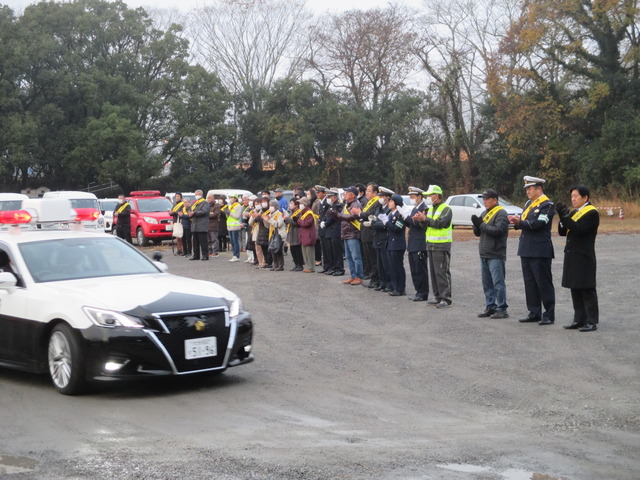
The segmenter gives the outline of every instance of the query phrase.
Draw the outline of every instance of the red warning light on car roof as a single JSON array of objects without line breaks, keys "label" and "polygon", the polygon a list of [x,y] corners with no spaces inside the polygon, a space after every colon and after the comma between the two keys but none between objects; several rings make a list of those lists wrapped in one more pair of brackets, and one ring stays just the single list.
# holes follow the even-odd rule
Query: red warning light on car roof
[{"label": "red warning light on car roof", "polygon": [[13,210],[9,211],[0,211],[0,224],[10,224],[14,225],[21,224],[27,224],[31,222],[32,218],[31,214],[29,212],[22,210]]}]

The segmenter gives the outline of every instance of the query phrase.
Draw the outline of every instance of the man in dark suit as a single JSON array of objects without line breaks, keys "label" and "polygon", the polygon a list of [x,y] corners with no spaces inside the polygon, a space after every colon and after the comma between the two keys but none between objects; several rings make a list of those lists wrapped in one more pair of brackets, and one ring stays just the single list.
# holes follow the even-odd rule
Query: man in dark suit
[{"label": "man in dark suit", "polygon": [[570,190],[572,209],[571,213],[565,204],[558,202],[557,209],[560,221],[559,226],[559,235],[567,237],[563,267],[562,287],[571,288],[571,293],[574,311],[573,322],[569,325],[564,326],[565,329],[577,329],[582,332],[596,331],[599,320],[599,312],[596,288],[596,268],[595,241],[599,224],[599,211],[589,202],[590,193],[587,187],[583,185],[576,185]]},{"label": "man in dark suit", "polygon": [[131,229],[131,205],[126,201],[125,196],[121,194],[118,197],[118,203],[114,211],[113,216],[116,220],[116,233],[118,237],[123,239],[132,244]]},{"label": "man in dark suit", "polygon": [[[527,308],[529,312],[527,316],[518,321],[522,322],[537,322],[541,325],[552,325],[555,320],[555,291],[553,283],[551,267],[554,256],[554,251],[551,239],[551,225],[555,210],[554,203],[544,194],[543,185],[547,180],[538,177],[524,176],[524,186],[528,199],[521,216],[511,215],[507,218],[514,228],[522,231],[519,243],[518,254],[521,258],[521,262],[524,280]],[[542,313],[541,303],[545,311]]]}]

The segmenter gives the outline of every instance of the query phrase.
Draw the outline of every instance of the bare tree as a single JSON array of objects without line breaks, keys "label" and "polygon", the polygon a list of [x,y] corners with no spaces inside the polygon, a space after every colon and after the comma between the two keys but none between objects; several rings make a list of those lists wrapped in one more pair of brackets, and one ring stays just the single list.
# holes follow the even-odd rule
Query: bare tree
[{"label": "bare tree", "polygon": [[479,107],[486,102],[488,76],[491,59],[501,40],[508,30],[512,18],[518,14],[517,2],[509,0],[425,0],[424,5],[427,12],[420,20],[420,38],[415,53],[429,79],[430,115],[443,134],[444,154],[449,160],[460,162],[464,189],[472,187],[472,166],[478,152],[487,138],[478,114]]},{"label": "bare tree", "polygon": [[347,89],[358,106],[375,109],[383,97],[401,90],[408,75],[414,68],[414,58],[411,53],[415,36],[412,30],[413,11],[393,4],[384,9],[354,10],[328,16],[315,29],[312,35],[309,62],[309,67],[316,71],[319,82],[325,87],[335,87]]},{"label": "bare tree", "polygon": [[195,43],[196,58],[206,65],[218,75],[229,90],[234,93],[252,91],[271,87],[275,80],[281,78],[296,78],[301,74],[306,43],[306,25],[311,16],[304,7],[304,2],[297,0],[217,0],[213,5],[195,10],[191,22],[191,35]]}]

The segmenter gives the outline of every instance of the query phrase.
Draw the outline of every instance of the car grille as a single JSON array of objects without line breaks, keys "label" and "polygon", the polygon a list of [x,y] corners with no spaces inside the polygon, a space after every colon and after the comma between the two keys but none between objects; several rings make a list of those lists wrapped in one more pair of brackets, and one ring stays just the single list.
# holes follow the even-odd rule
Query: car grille
[{"label": "car grille", "polygon": [[[178,372],[183,373],[218,368],[223,366],[225,356],[229,339],[230,329],[227,323],[225,310],[215,310],[215,311],[161,314],[160,319],[170,333],[156,333],[157,338],[163,345],[171,357]],[[217,356],[186,360],[185,355],[185,340],[203,338],[206,337],[217,337]],[[196,330],[196,322],[201,326],[201,330]],[[205,323],[203,329],[201,323]]]},{"label": "car grille", "polygon": [[172,223],[172,219],[162,219],[161,221],[160,219],[160,224],[167,224]]}]

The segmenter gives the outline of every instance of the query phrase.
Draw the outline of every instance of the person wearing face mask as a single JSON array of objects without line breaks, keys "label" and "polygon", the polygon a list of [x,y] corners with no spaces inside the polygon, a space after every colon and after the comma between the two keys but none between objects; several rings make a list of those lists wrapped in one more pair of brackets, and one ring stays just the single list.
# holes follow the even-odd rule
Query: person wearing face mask
[{"label": "person wearing face mask", "polygon": [[[286,229],[283,214],[279,209],[279,201],[275,199],[269,201],[269,207],[266,213],[263,214],[263,219],[269,230],[268,234],[269,241],[276,233],[280,235],[282,239],[286,238]],[[273,271],[284,271],[284,255],[283,251],[284,241],[279,250],[275,252],[271,252],[272,259]]]},{"label": "person wearing face mask", "polygon": [[207,201],[202,197],[203,193],[202,190],[196,190],[195,195],[195,200],[189,209],[188,214],[192,222],[191,226],[193,247],[193,255],[189,260],[209,260],[207,238],[209,211],[210,207]]},{"label": "person wearing face mask", "polygon": [[299,228],[299,236],[304,262],[303,273],[314,273],[315,246],[317,238],[316,227],[316,215],[310,208],[310,202],[308,198],[301,198],[299,201],[301,211],[296,221]]},{"label": "person wearing face mask", "polygon": [[388,202],[389,212],[385,226],[388,232],[387,252],[389,259],[389,268],[388,275],[392,291],[388,293],[392,296],[402,296],[406,295],[406,273],[404,267],[404,253],[406,249],[406,227],[403,216],[400,210],[404,205],[402,196],[398,194],[393,194]]},{"label": "person wearing face mask", "polygon": [[208,232],[208,237],[209,253],[210,257],[219,257],[219,245],[218,236],[219,222],[221,211],[222,203],[220,199],[216,199],[213,194],[207,194],[207,201],[210,205]]},{"label": "person wearing face mask", "polygon": [[324,273],[328,275],[337,276],[341,276],[345,274],[344,265],[344,257],[343,244],[341,240],[341,222],[337,217],[338,213],[345,207],[339,200],[338,191],[334,190],[328,190],[326,199],[327,203],[327,210],[325,214],[323,230],[324,230],[324,240],[326,244],[326,255],[327,269]]},{"label": "person wearing face mask", "polygon": [[312,207],[313,212],[317,215],[316,228],[317,232],[316,253],[316,258],[320,258],[322,268],[320,273],[325,273],[327,269],[325,246],[323,242],[324,238],[324,230],[322,227],[322,221],[324,223],[326,211],[328,207],[326,200],[326,187],[319,185],[315,185],[314,188],[315,189],[317,198]]},{"label": "person wearing face mask", "polygon": [[254,194],[250,196],[243,198],[243,211],[242,216],[243,220],[243,229],[246,239],[246,246],[247,258],[243,263],[254,263],[255,259],[255,246],[252,233],[252,229],[249,225],[250,214],[254,207],[254,203],[257,198]]},{"label": "person wearing face mask", "polygon": [[419,212],[424,212],[427,207],[423,201],[421,188],[410,186],[408,193],[410,201],[413,206],[410,214],[405,218],[405,222],[409,230],[407,242],[408,260],[413,285],[416,291],[415,295],[408,299],[416,302],[427,301],[429,292],[428,267],[425,232],[426,234],[426,228],[418,222],[411,218]]},{"label": "person wearing face mask", "polygon": [[[174,204],[168,212],[171,216],[174,224],[178,223],[182,223],[180,218],[179,213],[183,209],[184,205],[182,195],[181,193],[176,193],[174,197]],[[174,255],[182,256],[184,255],[183,246],[183,237],[176,237],[177,251]]]},{"label": "person wearing face mask", "polygon": [[218,229],[218,234],[219,252],[227,252],[229,243],[228,240],[227,219],[229,207],[226,197],[227,196],[221,195],[219,199],[220,203],[220,213]]},{"label": "person wearing face mask", "polygon": [[238,201],[238,195],[229,195],[230,203],[226,222],[232,248],[233,257],[228,261],[233,262],[237,262],[241,260],[239,258],[240,254],[240,231],[242,228],[242,213],[243,209],[241,204]]},{"label": "person wearing face mask", "polygon": [[271,269],[273,260],[271,254],[268,250],[269,240],[269,234],[270,226],[268,222],[269,206],[269,202],[268,197],[261,198],[260,207],[255,209],[257,217],[256,220],[258,224],[258,231],[256,239],[256,253],[261,264],[259,264],[259,268],[266,269]]},{"label": "person wearing face mask", "polygon": [[121,194],[118,197],[118,204],[114,210],[113,217],[117,221],[116,226],[116,233],[118,237],[123,239],[132,244],[131,229],[131,222],[130,218],[131,214],[131,205],[126,201],[125,196]]},{"label": "person wearing face mask", "polygon": [[302,210],[299,205],[299,200],[292,199],[289,203],[289,210],[290,214],[285,215],[286,233],[287,231],[286,241],[289,246],[294,266],[290,271],[303,271],[304,263],[301,244],[300,246],[299,229],[297,221]]},{"label": "person wearing face mask", "polygon": [[344,189],[345,204],[342,211],[338,213],[338,217],[341,221],[341,238],[344,243],[344,250],[349,266],[350,278],[346,279],[343,284],[355,286],[362,285],[363,277],[363,269],[360,242],[360,234],[361,224],[359,217],[361,204],[357,200],[358,189],[355,186]]},{"label": "person wearing face mask", "polygon": [[378,204],[374,213],[368,217],[368,221],[364,225],[370,225],[374,232],[373,246],[376,254],[376,262],[379,281],[378,286],[374,287],[375,290],[390,293],[393,291],[389,276],[390,269],[388,252],[387,248],[388,242],[388,231],[386,227],[387,216],[390,212],[388,205],[391,197],[395,192],[385,187],[380,186],[378,190]]}]

